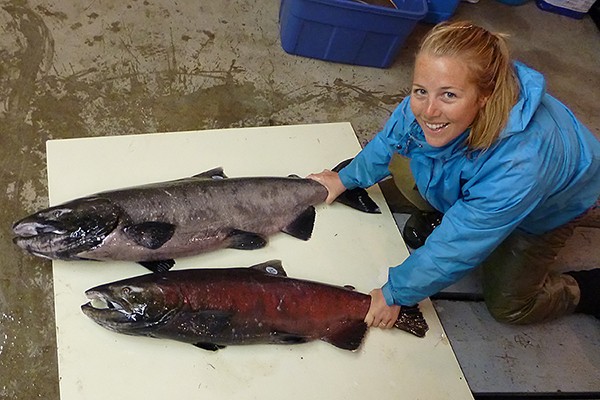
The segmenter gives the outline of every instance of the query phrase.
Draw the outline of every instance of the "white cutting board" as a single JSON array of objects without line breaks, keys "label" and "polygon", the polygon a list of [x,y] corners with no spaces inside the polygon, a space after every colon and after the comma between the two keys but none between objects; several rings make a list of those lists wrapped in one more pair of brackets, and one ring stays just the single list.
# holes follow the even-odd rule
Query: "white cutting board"
[{"label": "white cutting board", "polygon": [[[440,400],[473,398],[430,301],[422,301],[421,308],[431,329],[424,339],[396,330],[370,329],[360,350],[351,353],[320,341],[297,345],[268,345],[234,346],[215,352],[210,352],[179,342],[118,334],[98,326],[80,311],[80,305],[86,302],[84,290],[97,285],[148,272],[136,263],[112,262],[74,262],[54,261],[53,266],[61,400],[108,399],[287,399],[345,399],[390,398]],[[221,165],[228,176],[285,176],[292,174],[303,176],[332,167],[340,161],[352,157],[361,149],[350,123],[327,124],[201,131],[61,140],[47,142],[47,155],[50,204],[54,205],[100,191],[190,176]],[[368,190],[383,211],[381,215],[365,214],[339,204],[318,206],[313,238],[305,242],[282,233],[271,237],[266,248],[250,251],[227,249],[177,261],[175,269],[206,267],[248,266],[272,259],[281,259],[289,276],[341,285],[350,284],[366,294],[386,281],[388,267],[397,265],[409,255],[379,189],[374,187]]]}]

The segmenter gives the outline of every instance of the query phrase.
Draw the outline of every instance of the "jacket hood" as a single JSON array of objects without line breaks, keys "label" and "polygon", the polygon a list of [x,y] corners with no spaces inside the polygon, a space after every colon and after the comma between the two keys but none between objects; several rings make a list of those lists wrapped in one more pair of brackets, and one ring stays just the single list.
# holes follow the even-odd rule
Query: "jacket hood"
[{"label": "jacket hood", "polygon": [[544,76],[540,73],[519,62],[514,62],[514,66],[520,88],[519,98],[517,102],[510,112],[506,127],[500,134],[500,138],[504,138],[510,136],[515,133],[523,131],[530,122],[539,106],[545,93],[546,84]]},{"label": "jacket hood", "polygon": [[416,120],[412,124],[409,135],[414,139],[416,144],[421,148],[420,152],[426,156],[431,158],[442,159],[449,159],[463,154],[463,152],[467,150],[465,144],[471,129],[468,129],[459,136],[447,144],[442,147],[434,147],[427,143],[423,132]]}]

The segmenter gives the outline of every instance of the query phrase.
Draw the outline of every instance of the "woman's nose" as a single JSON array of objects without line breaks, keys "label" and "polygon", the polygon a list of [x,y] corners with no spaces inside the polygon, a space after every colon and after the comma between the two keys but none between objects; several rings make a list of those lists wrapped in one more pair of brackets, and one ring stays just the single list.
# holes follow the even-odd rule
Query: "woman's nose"
[{"label": "woman's nose", "polygon": [[425,105],[425,109],[424,109],[426,118],[427,117],[436,117],[440,115],[441,113],[437,103],[434,98],[433,100],[428,100]]}]

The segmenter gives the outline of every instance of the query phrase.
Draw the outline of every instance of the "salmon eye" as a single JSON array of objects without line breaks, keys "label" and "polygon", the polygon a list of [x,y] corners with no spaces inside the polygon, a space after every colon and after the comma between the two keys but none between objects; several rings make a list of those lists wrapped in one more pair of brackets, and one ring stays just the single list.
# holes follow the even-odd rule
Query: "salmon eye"
[{"label": "salmon eye", "polygon": [[122,295],[125,296],[129,296],[130,292],[131,294],[131,289],[128,287],[124,287],[122,290]]},{"label": "salmon eye", "polygon": [[51,216],[55,218],[56,219],[58,219],[64,215],[70,212],[70,210],[64,209],[58,209],[54,210]]}]

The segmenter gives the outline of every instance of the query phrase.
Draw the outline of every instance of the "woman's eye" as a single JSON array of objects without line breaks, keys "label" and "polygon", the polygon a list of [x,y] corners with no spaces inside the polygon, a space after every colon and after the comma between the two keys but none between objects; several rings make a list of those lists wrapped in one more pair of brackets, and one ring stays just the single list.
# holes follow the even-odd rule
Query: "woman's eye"
[{"label": "woman's eye", "polygon": [[424,89],[420,88],[415,88],[414,90],[413,88],[413,93],[417,95],[422,96],[426,94],[426,91]]},{"label": "woman's eye", "polygon": [[447,99],[452,99],[456,98],[456,95],[454,93],[450,92],[445,92],[444,95]]}]

